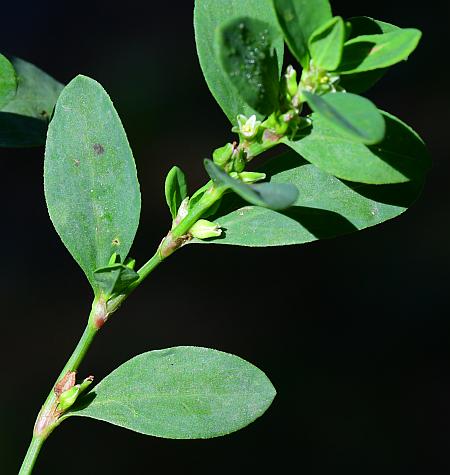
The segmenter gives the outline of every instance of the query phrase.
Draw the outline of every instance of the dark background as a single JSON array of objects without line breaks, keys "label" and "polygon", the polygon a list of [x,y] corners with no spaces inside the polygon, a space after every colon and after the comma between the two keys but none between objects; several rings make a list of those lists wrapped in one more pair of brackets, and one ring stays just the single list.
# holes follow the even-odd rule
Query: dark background
[{"label": "dark background", "polygon": [[[146,437],[96,421],[75,418],[62,425],[46,443],[35,472],[39,474],[113,473],[253,473],[274,466],[274,473],[418,474],[433,475],[450,474],[450,322],[448,313],[449,247],[448,193],[450,177],[448,138],[449,83],[446,66],[448,60],[449,4],[446,0],[415,3],[406,0],[369,2],[334,0],[334,12],[344,16],[367,15],[403,26],[416,26],[424,31],[423,43],[408,62],[396,67],[368,94],[377,104],[409,122],[428,142],[435,162],[422,197],[407,213],[395,220],[360,233],[298,247],[253,250],[216,246],[188,246],[158,269],[106,326],[80,369],[80,376],[94,374],[98,380],[134,355],[151,349],[182,345],[202,345],[237,354],[265,370],[278,390],[278,396],[266,415],[240,433],[208,441],[173,441]],[[0,50],[29,60],[65,83],[81,72],[100,81],[113,98],[134,149],[143,195],[142,217],[133,252],[139,263],[151,255],[170,224],[162,190],[164,175],[175,162],[185,169],[193,187],[206,180],[200,160],[230,138],[230,127],[206,87],[196,57],[192,23],[193,1],[139,2],[129,0],[116,7],[101,1],[56,2],[31,0],[1,4]],[[35,416],[54,379],[82,331],[90,305],[90,290],[79,269],[60,242],[48,218],[42,190],[42,149],[0,150],[2,219],[1,325],[0,473],[15,474],[28,444]]]}]

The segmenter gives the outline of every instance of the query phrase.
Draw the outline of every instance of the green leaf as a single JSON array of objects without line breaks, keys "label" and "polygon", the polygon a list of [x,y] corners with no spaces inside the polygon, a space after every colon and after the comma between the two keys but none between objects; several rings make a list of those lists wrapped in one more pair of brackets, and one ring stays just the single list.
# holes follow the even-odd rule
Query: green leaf
[{"label": "green leaf", "polygon": [[379,142],[383,139],[385,131],[385,124],[381,114],[373,103],[364,97],[349,93],[332,93],[321,96],[304,91],[304,94],[311,109],[333,128],[351,140],[367,144],[374,144]]},{"label": "green leaf", "polygon": [[[218,28],[226,22],[239,17],[247,17],[267,23],[275,30],[279,28],[271,0],[196,0],[194,12],[195,37],[200,64],[208,86],[213,95],[231,122],[236,126],[238,113],[248,116],[256,114],[260,120],[263,116],[247,104],[236,91],[229,77],[223,72],[215,41]],[[278,62],[277,68],[280,72],[283,62],[284,42],[281,36],[275,42],[275,54]]]},{"label": "green leaf", "polygon": [[328,0],[273,0],[279,23],[284,33],[285,38],[290,50],[303,67],[308,67],[309,63],[308,42],[311,36],[315,30],[333,18],[330,5]]},{"label": "green leaf", "polygon": [[16,93],[17,85],[16,73],[13,66],[7,58],[0,53],[0,109],[9,103],[14,97]]},{"label": "green leaf", "polygon": [[337,68],[341,61],[345,37],[345,25],[343,19],[340,17],[334,17],[328,22],[318,28],[312,35],[309,41],[309,49],[315,65],[326,70],[333,70]]},{"label": "green leaf", "polygon": [[226,196],[217,214],[210,218],[222,228],[223,232],[220,238],[207,241],[194,240],[193,243],[205,243],[260,247],[300,244],[351,233],[383,222],[402,214],[419,195],[423,185],[423,179],[395,185],[369,185],[342,181],[310,164],[292,151],[273,159],[260,170],[270,177],[272,183],[284,184],[292,183],[299,189],[299,196],[294,206],[284,211],[275,211],[256,206],[249,206],[232,195]]},{"label": "green leaf", "polygon": [[130,249],[139,223],[140,205],[140,194],[134,160],[123,127],[110,99],[100,84],[86,76],[77,76],[62,92],[56,105],[54,117],[49,126],[44,165],[44,180],[46,201],[51,219],[64,244],[86,274],[96,293],[100,288],[94,276],[94,270],[107,266],[111,255],[116,252],[124,260]]},{"label": "green leaf", "polygon": [[94,278],[99,287],[104,293],[108,297],[114,294],[119,294],[126,289],[134,282],[139,279],[139,274],[132,269],[122,264],[118,263],[95,270],[94,274]]},{"label": "green leaf", "polygon": [[313,114],[312,119],[313,125],[311,129],[302,132],[302,136],[295,140],[284,140],[284,142],[297,152],[304,158],[319,168],[342,179],[371,184],[389,184],[421,179],[430,167],[430,158],[425,145],[420,137],[408,126],[397,118],[382,111],[386,126],[386,132],[383,141],[376,145],[369,146],[349,140],[346,136],[338,133],[317,115]]},{"label": "green leaf", "polygon": [[[343,75],[340,78],[339,85],[344,88],[347,92],[352,92],[358,94],[364,93],[380,80],[386,73],[388,68]],[[367,17],[359,16],[361,17],[352,17],[347,21],[350,23],[351,33],[349,40],[362,35],[387,33],[400,30],[400,28],[394,25]]]},{"label": "green leaf", "polygon": [[0,147],[23,147],[44,145],[48,124],[58,97],[64,86],[44,72],[35,66],[18,58],[13,58],[11,61],[16,72],[18,85],[17,91],[14,97],[0,112]]},{"label": "green leaf", "polygon": [[406,59],[416,49],[421,37],[421,32],[416,29],[400,29],[389,33],[358,36],[345,43],[342,61],[338,69],[340,74],[350,74],[386,68]]},{"label": "green leaf", "polygon": [[169,172],[166,178],[165,183],[165,193],[166,201],[170,210],[173,219],[175,219],[182,201],[186,198],[188,193],[186,180],[184,172],[178,167],[174,166]]},{"label": "green leaf", "polygon": [[278,60],[275,47],[279,38],[278,31],[274,31],[268,23],[251,18],[240,17],[227,22],[220,27],[216,36],[217,49],[222,67],[235,88],[235,93],[239,94],[245,103],[263,116],[269,115],[278,107],[279,81]]},{"label": "green leaf", "polygon": [[260,183],[252,185],[246,184],[238,180],[231,177],[210,160],[205,159],[204,163],[207,171],[213,182],[220,186],[223,186],[230,189],[249,203],[259,206],[278,210],[287,208],[295,202],[298,196],[298,190],[291,184]]},{"label": "green leaf", "polygon": [[274,387],[263,372],[251,364],[236,356],[210,349],[195,347],[177,347],[168,349],[153,351],[142,354],[126,362],[101,381],[92,391],[78,401],[75,407],[66,417],[75,416],[88,417],[104,421],[148,435],[174,439],[204,439],[225,435],[245,427],[263,414],[271,404],[276,394]]}]

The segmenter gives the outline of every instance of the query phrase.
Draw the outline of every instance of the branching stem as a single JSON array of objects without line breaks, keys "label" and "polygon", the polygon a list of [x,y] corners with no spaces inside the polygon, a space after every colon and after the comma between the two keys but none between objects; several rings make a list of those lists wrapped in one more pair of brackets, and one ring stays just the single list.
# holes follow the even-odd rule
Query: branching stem
[{"label": "branching stem", "polygon": [[126,299],[150,274],[160,263],[190,239],[189,230],[205,213],[209,208],[221,198],[226,189],[212,185],[210,189],[206,191],[201,199],[180,223],[164,238],[153,257],[138,270],[139,278],[128,288],[126,293],[116,296],[108,302],[104,301],[101,296],[94,299],[86,328],[75,349],[59,375],[37,417],[31,442],[22,464],[19,475],[27,475],[31,474],[42,446],[44,442],[61,421],[61,413],[58,409],[58,400],[55,391],[55,387],[68,372],[77,371],[93,341],[96,334],[107,320],[109,315],[116,311]]}]

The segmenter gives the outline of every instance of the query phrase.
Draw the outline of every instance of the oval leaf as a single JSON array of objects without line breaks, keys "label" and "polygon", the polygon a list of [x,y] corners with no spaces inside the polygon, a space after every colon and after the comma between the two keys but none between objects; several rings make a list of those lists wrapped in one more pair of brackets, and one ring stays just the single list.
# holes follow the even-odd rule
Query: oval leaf
[{"label": "oval leaf", "polygon": [[138,226],[140,210],[140,193],[133,156],[120,120],[109,97],[100,84],[84,76],[77,76],[63,91],[57,103],[54,116],[48,131],[44,167],[44,182],[47,205],[51,219],[64,244],[86,274],[95,291],[99,291],[99,286],[94,276],[94,270],[107,266],[112,253],[116,253],[124,260],[130,249]]},{"label": "oval leaf", "polygon": [[291,140],[283,141],[304,158],[319,168],[342,179],[371,184],[389,184],[421,179],[430,166],[430,158],[425,145],[420,137],[408,126],[397,118],[383,111],[386,127],[386,132],[383,141],[374,146],[367,146],[353,141],[331,128],[320,116],[312,114],[313,126],[304,136],[295,141]]},{"label": "oval leaf", "polygon": [[[234,18],[243,17],[249,17],[269,24],[273,30],[279,29],[278,24],[271,0],[196,0],[194,12],[195,38],[200,64],[208,86],[213,95],[231,122],[236,125],[238,113],[248,116],[255,114],[260,118],[264,117],[247,104],[236,91],[229,77],[223,71],[218,53],[215,48],[215,38],[218,27]],[[277,61],[277,70],[281,71],[283,60],[284,44],[281,34],[274,44]]]},{"label": "oval leaf", "polygon": [[339,73],[344,75],[386,68],[406,59],[416,49],[421,37],[421,32],[416,29],[402,29],[383,34],[365,35],[354,38],[345,43],[342,61],[338,69]]},{"label": "oval leaf", "polygon": [[315,65],[326,70],[333,70],[337,68],[341,61],[345,37],[345,27],[343,19],[340,17],[336,17],[331,20],[317,29],[312,35],[309,41],[309,49]]},{"label": "oval leaf", "polygon": [[[377,70],[341,75],[339,85],[342,87],[348,92],[359,94],[366,92],[386,74],[387,69],[377,69]],[[363,35],[387,33],[394,31],[400,30],[400,28],[394,25],[368,17],[360,16],[358,17],[353,17],[348,20],[351,32],[349,40],[357,37]]]},{"label": "oval leaf", "polygon": [[192,240],[193,243],[219,244],[260,247],[302,244],[313,241],[343,235],[376,225],[399,215],[404,212],[419,195],[423,185],[423,180],[393,185],[375,185],[356,184],[339,180],[305,161],[292,151],[282,156],[273,159],[260,170],[271,177],[271,182],[282,184],[292,183],[299,189],[299,196],[294,206],[285,211],[275,211],[256,206],[248,206],[231,195],[225,198],[217,214],[211,218],[224,230],[220,238],[206,241]]},{"label": "oval leaf", "polygon": [[16,74],[13,66],[9,60],[4,56],[0,53],[0,108],[2,108],[11,101],[14,97],[16,93],[17,85]]},{"label": "oval leaf", "polygon": [[16,72],[18,85],[17,91],[14,97],[0,112],[0,147],[23,147],[44,145],[48,124],[58,97],[64,86],[47,74],[35,66],[18,58],[13,58],[11,61]]},{"label": "oval leaf", "polygon": [[361,143],[370,144],[378,143],[383,139],[385,131],[385,125],[383,117],[374,104],[366,98],[349,93],[332,93],[321,96],[304,91],[310,108],[332,127],[350,139]]},{"label": "oval leaf", "polygon": [[204,439],[225,435],[245,427],[263,414],[271,404],[276,394],[274,387],[263,372],[251,364],[236,356],[210,349],[197,347],[176,347],[168,349],[148,352],[140,355],[123,364],[104,379],[86,396],[79,401],[78,406],[67,416],[83,416],[105,421],[143,434],[172,439]]},{"label": "oval leaf", "polygon": [[264,116],[271,114],[278,106],[279,80],[278,61],[275,47],[279,35],[271,28],[270,24],[251,18],[241,18],[234,19],[220,27],[216,36],[217,49],[224,72],[229,78],[235,88],[235,93],[239,94],[245,103]]},{"label": "oval leaf", "polygon": [[173,219],[175,219],[182,201],[187,197],[187,185],[185,175],[183,171],[178,167],[174,166],[169,172],[166,178],[165,183],[165,193],[166,201],[170,210]]},{"label": "oval leaf", "polygon": [[330,5],[329,0],[273,0],[279,23],[283,31],[285,38],[290,50],[303,67],[307,67],[309,62],[308,41],[315,30],[333,18]]},{"label": "oval leaf", "polygon": [[298,191],[293,184],[287,184],[261,183],[253,185],[249,185],[242,182],[231,177],[210,160],[207,159],[204,161],[206,170],[213,181],[220,186],[223,186],[230,189],[249,203],[259,206],[278,210],[285,209],[292,205],[296,200],[298,196]]}]

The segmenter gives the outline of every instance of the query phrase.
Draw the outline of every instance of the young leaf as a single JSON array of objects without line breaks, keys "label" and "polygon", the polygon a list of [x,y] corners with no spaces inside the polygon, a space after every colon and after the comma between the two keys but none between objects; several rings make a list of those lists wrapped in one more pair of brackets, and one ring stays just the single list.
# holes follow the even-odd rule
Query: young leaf
[{"label": "young leaf", "polygon": [[303,67],[308,67],[309,63],[308,42],[313,32],[327,22],[332,19],[332,14],[330,5],[328,0],[273,0],[279,23],[284,33],[285,38],[290,50]]},{"label": "young leaf", "polygon": [[165,193],[166,201],[170,210],[173,219],[176,219],[177,213],[182,201],[186,198],[188,193],[187,189],[187,185],[185,175],[182,170],[178,166],[174,166],[169,172],[166,178],[165,183]]},{"label": "young leaf", "polygon": [[383,141],[373,146],[369,146],[350,140],[332,128],[317,114],[312,115],[313,126],[310,130],[306,130],[297,140],[284,140],[284,142],[301,155],[305,159],[326,172],[343,179],[353,181],[371,184],[389,184],[421,179],[430,166],[429,154],[421,138],[408,126],[397,118],[382,111],[386,126],[386,131]]},{"label": "young leaf", "polygon": [[96,293],[101,288],[94,276],[94,270],[107,266],[111,255],[116,253],[125,259],[131,246],[138,226],[140,210],[140,193],[133,156],[120,120],[109,97],[100,84],[86,76],[78,76],[65,87],[58,100],[53,119],[49,126],[44,165],[44,180],[46,201],[50,216],[56,230],[69,251],[84,271]]},{"label": "young leaf", "polygon": [[348,138],[354,141],[366,144],[374,144],[379,142],[383,139],[385,131],[385,124],[381,114],[373,103],[364,97],[349,93],[332,93],[321,96],[304,91],[304,94],[311,109],[332,127]]},{"label": "young leaf", "polygon": [[94,274],[94,278],[99,287],[104,293],[108,297],[114,294],[118,294],[128,288],[130,284],[139,279],[139,274],[125,265],[119,263],[95,270]]},{"label": "young leaf", "polygon": [[[246,103],[236,91],[229,77],[223,72],[218,53],[215,48],[215,39],[218,27],[226,22],[239,17],[249,17],[269,24],[271,28],[276,31],[279,27],[271,0],[196,0],[194,12],[195,38],[200,64],[208,86],[213,95],[231,122],[235,125],[239,113],[248,116],[255,114],[261,119],[261,115]],[[280,72],[283,62],[284,42],[281,36],[274,41],[274,55],[277,59],[277,68]]]},{"label": "young leaf", "polygon": [[292,183],[299,189],[299,196],[293,207],[283,211],[276,211],[256,206],[249,206],[234,195],[226,196],[219,210],[211,219],[224,230],[220,238],[207,241],[195,240],[191,243],[205,243],[260,247],[300,244],[350,233],[384,222],[403,213],[418,196],[423,186],[423,179],[395,185],[372,185],[358,184],[342,181],[306,162],[293,152],[288,153],[273,159],[260,170],[270,177],[272,183],[283,184]]},{"label": "young leaf", "polygon": [[210,160],[205,159],[204,163],[207,172],[215,184],[229,188],[249,203],[259,206],[278,210],[285,209],[292,205],[296,200],[298,196],[298,191],[294,185],[288,184],[261,183],[250,185],[244,183],[231,177]]},{"label": "young leaf", "polygon": [[276,54],[275,46],[279,37],[278,32],[271,29],[270,24],[251,18],[242,17],[231,20],[220,27],[216,36],[217,49],[222,67],[235,88],[235,93],[239,94],[244,102],[263,116],[269,115],[278,107],[279,81],[278,60]]},{"label": "young leaf", "polygon": [[309,48],[313,61],[316,66],[326,70],[333,70],[338,67],[341,61],[345,36],[345,27],[343,19],[340,17],[334,17],[328,22],[318,28],[312,35],[309,41]]},{"label": "young leaf", "polygon": [[22,147],[43,145],[45,143],[47,127],[58,97],[64,86],[44,72],[35,66],[18,58],[13,58],[11,61],[16,72],[18,87],[14,98],[5,105],[0,112],[0,147]]},{"label": "young leaf", "polygon": [[406,59],[414,51],[418,44],[421,37],[421,32],[416,29],[402,29],[383,34],[365,35],[352,39],[345,43],[342,61],[338,69],[339,74],[349,74],[386,68]]},{"label": "young leaf", "polygon": [[17,84],[16,74],[13,66],[7,58],[0,53],[0,109],[2,108],[12,100],[16,94]]},{"label": "young leaf", "polygon": [[177,347],[168,349],[153,351],[142,354],[126,362],[101,381],[92,391],[78,401],[75,407],[65,416],[83,416],[105,421],[143,434],[172,439],[204,439],[225,435],[245,427],[263,414],[273,401],[276,391],[265,374],[253,365],[236,356],[210,349],[195,347]]}]

